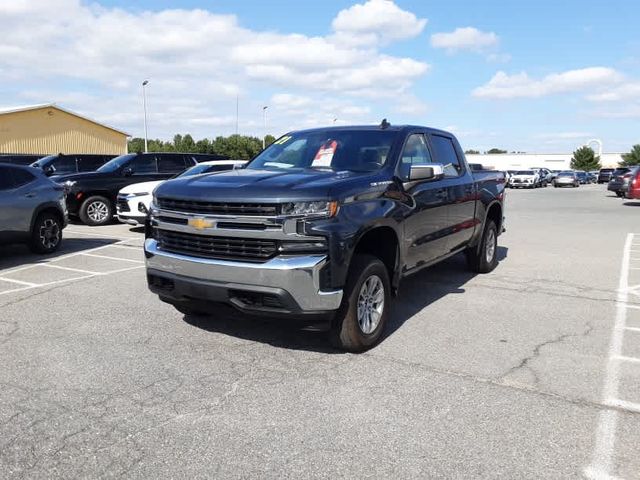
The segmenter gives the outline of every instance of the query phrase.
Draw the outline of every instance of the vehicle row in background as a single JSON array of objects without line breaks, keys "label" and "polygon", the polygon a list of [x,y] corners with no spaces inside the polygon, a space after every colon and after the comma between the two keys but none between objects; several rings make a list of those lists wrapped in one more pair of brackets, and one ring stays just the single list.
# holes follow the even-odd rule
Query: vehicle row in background
[{"label": "vehicle row in background", "polygon": [[[145,221],[147,217],[152,199],[153,190],[165,180],[132,184],[121,189],[117,196],[117,214],[118,218],[121,222],[133,225],[144,225]],[[247,161],[237,160],[213,160],[201,162],[194,166],[175,176],[175,178],[180,178],[208,173],[231,170],[245,165]]]},{"label": "vehicle row in background", "polygon": [[129,185],[142,182],[166,180],[203,161],[226,159],[218,155],[182,153],[134,153],[120,156],[111,160],[93,172],[83,172],[64,175],[55,175],[50,178],[65,186],[67,207],[70,216],[77,217],[84,223],[91,226],[103,225],[109,223],[113,218],[116,211],[117,194],[123,188]]},{"label": "vehicle row in background", "polygon": [[97,154],[59,154],[55,155],[49,155],[41,158],[30,165],[41,170],[48,176],[59,175],[65,175],[75,173],[88,172],[95,171],[109,161],[113,159],[117,155]]},{"label": "vehicle row in background", "polygon": [[58,249],[62,240],[62,231],[67,223],[67,215],[64,192],[64,188],[48,179],[43,173],[30,167],[13,164],[5,163],[0,165],[0,244],[19,243],[26,243],[35,253],[50,253]]},{"label": "vehicle row in background", "polygon": [[[509,188],[534,188],[545,187],[552,183],[555,186],[563,186],[575,183],[577,185],[595,183],[597,179],[596,175],[592,172],[578,171],[568,170],[564,171],[556,170],[549,170],[545,168],[533,168],[527,170],[507,171],[508,185]],[[560,174],[564,174],[561,182],[555,183]],[[568,181],[568,177],[575,178],[575,180]]]}]

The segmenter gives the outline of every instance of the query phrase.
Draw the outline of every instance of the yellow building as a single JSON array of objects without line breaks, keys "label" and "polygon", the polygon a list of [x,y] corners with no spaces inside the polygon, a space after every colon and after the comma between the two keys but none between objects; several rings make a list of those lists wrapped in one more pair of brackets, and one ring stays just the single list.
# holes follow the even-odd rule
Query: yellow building
[{"label": "yellow building", "polygon": [[127,153],[127,133],[105,125],[62,108],[53,104],[44,104],[0,110],[0,153],[31,154],[39,154],[44,155],[62,153],[68,154],[77,153],[112,154],[117,155]]}]

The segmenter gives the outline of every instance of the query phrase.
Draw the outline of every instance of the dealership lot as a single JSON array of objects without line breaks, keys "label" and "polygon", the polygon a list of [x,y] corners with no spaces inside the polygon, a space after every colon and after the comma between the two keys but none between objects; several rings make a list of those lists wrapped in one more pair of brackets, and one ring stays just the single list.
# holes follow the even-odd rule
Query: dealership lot
[{"label": "dealership lot", "polygon": [[378,347],[362,355],[343,354],[328,348],[324,336],[222,309],[210,318],[184,316],[146,291],[141,230],[118,224],[97,228],[69,225],[62,250],[54,257],[38,257],[19,246],[2,249],[0,261],[0,471],[11,477],[40,478],[105,477],[284,478],[379,477],[516,478],[640,478],[640,228],[637,221],[640,203],[617,199],[598,184],[574,189],[510,190],[507,200],[507,232],[500,240],[501,265],[486,276],[471,275],[457,257],[406,280],[394,307],[389,334]]}]

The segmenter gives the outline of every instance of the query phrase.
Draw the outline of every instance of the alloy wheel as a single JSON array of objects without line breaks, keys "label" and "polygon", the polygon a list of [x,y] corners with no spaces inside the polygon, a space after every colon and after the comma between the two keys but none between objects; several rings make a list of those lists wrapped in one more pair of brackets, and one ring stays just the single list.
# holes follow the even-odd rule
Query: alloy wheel
[{"label": "alloy wheel", "polygon": [[383,281],[376,275],[372,275],[365,280],[362,285],[358,297],[357,314],[359,327],[364,334],[370,334],[374,332],[380,323],[384,309],[385,294]]}]

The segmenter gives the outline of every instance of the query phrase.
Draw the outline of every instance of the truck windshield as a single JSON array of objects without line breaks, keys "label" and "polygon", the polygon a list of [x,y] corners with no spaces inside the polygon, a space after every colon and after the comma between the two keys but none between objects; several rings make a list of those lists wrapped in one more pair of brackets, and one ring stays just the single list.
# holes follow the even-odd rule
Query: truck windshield
[{"label": "truck windshield", "polygon": [[96,170],[99,172],[116,172],[119,168],[123,166],[136,156],[136,154],[125,154],[127,155],[122,155],[114,158],[105,164]]},{"label": "truck windshield", "polygon": [[251,169],[305,169],[312,168],[366,172],[379,170],[387,162],[390,149],[398,134],[396,131],[327,129],[287,134],[277,140],[255,158],[246,168]]}]

